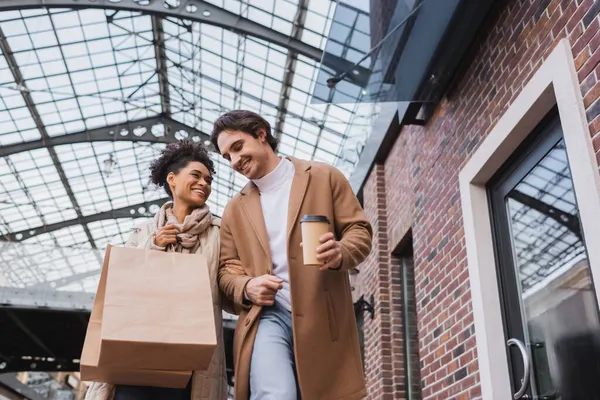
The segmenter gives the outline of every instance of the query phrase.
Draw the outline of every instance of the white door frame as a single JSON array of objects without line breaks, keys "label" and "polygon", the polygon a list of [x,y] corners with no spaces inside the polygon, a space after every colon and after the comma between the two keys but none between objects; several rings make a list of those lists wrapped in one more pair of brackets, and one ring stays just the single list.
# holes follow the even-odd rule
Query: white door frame
[{"label": "white door frame", "polygon": [[490,215],[486,185],[527,136],[531,133],[553,107],[557,105],[565,142],[586,245],[597,298],[600,299],[600,220],[600,178],[570,44],[567,39],[562,39],[497,123],[461,171],[459,177],[468,264],[472,298],[480,377],[483,400],[504,400],[512,398],[507,355],[496,270]]}]

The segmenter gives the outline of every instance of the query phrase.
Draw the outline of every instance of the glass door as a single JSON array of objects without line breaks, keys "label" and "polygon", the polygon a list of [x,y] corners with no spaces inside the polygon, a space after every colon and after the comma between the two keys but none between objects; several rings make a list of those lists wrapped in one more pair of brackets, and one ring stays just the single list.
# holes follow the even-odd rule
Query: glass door
[{"label": "glass door", "polygon": [[545,123],[517,153],[488,187],[495,238],[497,269],[514,398],[548,400],[600,399],[600,326],[597,303],[580,223],[578,208],[561,128],[558,117],[553,117]]}]

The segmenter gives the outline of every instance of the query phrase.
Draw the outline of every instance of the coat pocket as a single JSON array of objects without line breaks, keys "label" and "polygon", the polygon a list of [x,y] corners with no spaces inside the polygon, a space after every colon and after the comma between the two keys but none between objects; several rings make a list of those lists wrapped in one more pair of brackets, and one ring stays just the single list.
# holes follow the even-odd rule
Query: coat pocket
[{"label": "coat pocket", "polygon": [[331,338],[334,342],[338,340],[338,328],[334,309],[332,300],[330,294],[328,290],[325,291],[326,297],[327,309],[329,326]]}]

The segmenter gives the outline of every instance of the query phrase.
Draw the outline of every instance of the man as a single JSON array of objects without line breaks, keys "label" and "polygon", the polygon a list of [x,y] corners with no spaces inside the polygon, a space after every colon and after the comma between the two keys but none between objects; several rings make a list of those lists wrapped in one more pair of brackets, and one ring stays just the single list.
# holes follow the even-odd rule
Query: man
[{"label": "man", "polygon": [[[361,399],[366,393],[350,288],[347,271],[355,267],[367,257],[371,249],[372,229],[347,180],[337,169],[326,164],[276,156],[277,140],[273,137],[269,123],[259,115],[249,111],[239,110],[225,113],[214,123],[211,142],[236,171],[251,180],[230,202],[223,213],[221,232],[221,261],[218,277],[220,288],[236,305],[239,316],[234,338],[235,398],[257,400],[346,400]],[[321,237],[317,257],[325,263],[322,267],[304,266],[302,253],[300,220],[304,214],[326,215],[331,222],[330,233]]]}]

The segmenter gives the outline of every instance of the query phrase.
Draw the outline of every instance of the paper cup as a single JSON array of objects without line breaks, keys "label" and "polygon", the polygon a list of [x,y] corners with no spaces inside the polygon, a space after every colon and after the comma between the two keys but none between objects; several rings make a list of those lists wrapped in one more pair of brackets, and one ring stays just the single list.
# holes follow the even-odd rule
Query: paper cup
[{"label": "paper cup", "polygon": [[330,231],[330,224],[329,220],[326,216],[306,214],[301,220],[301,224],[303,248],[303,255],[304,265],[308,265],[319,266],[325,263],[320,261],[316,258],[317,253],[317,249],[321,244],[319,240],[321,236]]}]

